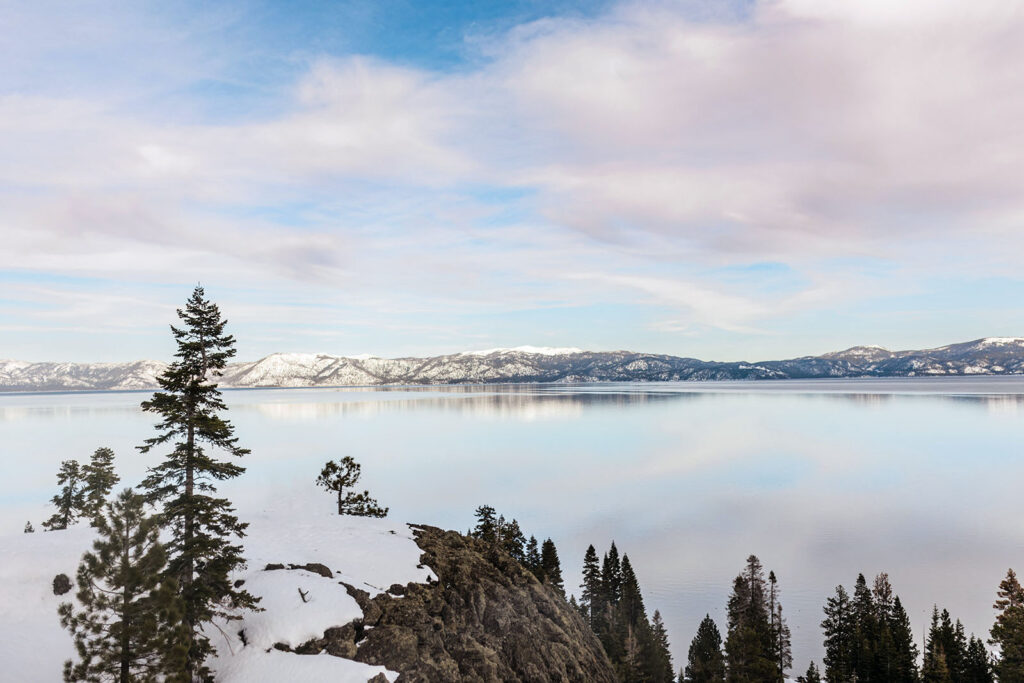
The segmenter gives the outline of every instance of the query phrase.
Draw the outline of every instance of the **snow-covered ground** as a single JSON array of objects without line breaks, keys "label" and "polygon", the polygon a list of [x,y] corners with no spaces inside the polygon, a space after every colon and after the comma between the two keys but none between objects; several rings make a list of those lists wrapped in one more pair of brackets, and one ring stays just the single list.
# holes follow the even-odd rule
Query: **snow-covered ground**
[{"label": "snow-covered ground", "polygon": [[[243,618],[225,626],[223,635],[214,628],[211,637],[219,656],[210,662],[220,681],[243,683],[263,681],[322,681],[362,683],[382,672],[392,681],[398,673],[328,655],[299,655],[271,649],[276,642],[295,646],[323,634],[328,627],[341,626],[362,615],[360,609],[339,582],[348,583],[375,595],[396,583],[403,585],[435,578],[428,568],[418,568],[420,553],[407,526],[391,520],[341,517],[331,512],[332,500],[321,495],[304,500],[288,500],[268,510],[248,511],[240,517],[251,524],[244,542],[249,566],[240,576],[249,592],[262,597],[263,612],[242,614]],[[70,636],[59,624],[57,606],[74,595],[54,596],[52,578],[62,572],[74,579],[81,554],[90,547],[95,532],[84,522],[66,531],[6,534],[0,537],[0,660],[4,665],[3,679],[23,683],[60,681],[63,662],[75,655]],[[302,565],[320,563],[335,572],[332,579],[304,570],[263,571],[266,564]],[[243,645],[237,633],[244,628],[248,646]]]}]

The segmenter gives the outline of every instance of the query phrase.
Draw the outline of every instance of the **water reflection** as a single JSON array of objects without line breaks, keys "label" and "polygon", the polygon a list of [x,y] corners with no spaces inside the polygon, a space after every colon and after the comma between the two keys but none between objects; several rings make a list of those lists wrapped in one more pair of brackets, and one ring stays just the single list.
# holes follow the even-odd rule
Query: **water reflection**
[{"label": "water reflection", "polygon": [[[570,590],[580,582],[579,563],[590,542],[604,549],[612,539],[632,558],[650,607],[663,611],[678,665],[701,617],[709,612],[724,629],[723,610],[731,580],[748,554],[757,553],[779,575],[799,669],[820,656],[821,605],[837,583],[851,584],[857,573],[889,572],[920,636],[936,600],[979,635],[989,628],[994,590],[1009,565],[1024,569],[1024,541],[1019,490],[1024,464],[1016,455],[1024,437],[1024,421],[1017,419],[1024,397],[1024,381],[1018,378],[944,380],[415,387],[226,391],[242,445],[252,449],[245,476],[224,486],[242,515],[278,497],[321,495],[311,484],[324,460],[351,453],[363,464],[364,483],[400,519],[465,529],[476,506],[485,502],[518,519],[527,532],[556,539]],[[153,431],[154,417],[140,411],[143,393],[0,396],[0,450],[5,472],[0,482],[0,524],[18,534],[26,519],[44,520],[58,462],[69,457],[84,458],[100,444],[114,447],[124,484],[135,484],[157,460],[133,450]]]}]

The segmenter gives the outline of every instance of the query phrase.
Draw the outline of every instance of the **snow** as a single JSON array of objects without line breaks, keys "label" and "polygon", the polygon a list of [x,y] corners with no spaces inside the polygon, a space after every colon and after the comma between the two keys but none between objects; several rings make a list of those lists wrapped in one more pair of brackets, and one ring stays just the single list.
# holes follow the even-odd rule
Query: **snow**
[{"label": "snow", "polygon": [[[292,499],[257,510],[239,510],[239,517],[251,524],[243,541],[248,567],[236,577],[245,580],[244,587],[262,599],[263,612],[244,612],[239,619],[210,630],[219,656],[209,662],[219,681],[242,683],[266,681],[356,681],[362,683],[383,671],[390,681],[398,676],[395,672],[327,655],[299,655],[271,649],[276,642],[295,646],[322,635],[328,627],[341,626],[363,615],[354,599],[348,595],[342,581],[375,595],[393,585],[437,579],[429,569],[417,567],[421,553],[408,526],[392,520],[349,517],[333,514],[331,499],[313,495],[300,499]],[[83,522],[68,530],[27,534],[15,529],[0,536],[0,610],[5,618],[4,638],[0,639],[0,661],[4,661],[6,680],[28,682],[60,680],[63,662],[75,655],[71,637],[59,624],[56,607],[74,595],[54,596],[51,579],[60,572],[74,578],[81,554],[90,547],[95,532]],[[301,569],[264,570],[267,564],[302,565],[322,563],[335,573],[332,579]],[[245,647],[237,633],[244,628],[249,645]]]},{"label": "snow", "polygon": [[991,346],[1014,345],[1020,345],[1024,344],[1024,338],[1014,337],[988,337],[980,340],[978,346],[982,347]]},{"label": "snow", "polygon": [[493,354],[522,353],[541,355],[566,355],[582,353],[582,349],[574,347],[540,347],[527,345],[509,348],[497,348],[484,350],[464,352],[458,355],[486,356]]},{"label": "snow", "polygon": [[211,668],[215,671],[217,681],[271,681],[275,682],[294,681],[330,681],[334,683],[364,683],[382,672],[392,682],[398,677],[398,673],[389,671],[382,666],[372,666],[324,654],[316,655],[298,655],[273,650],[266,652],[259,650],[249,649],[232,658],[216,660]]}]

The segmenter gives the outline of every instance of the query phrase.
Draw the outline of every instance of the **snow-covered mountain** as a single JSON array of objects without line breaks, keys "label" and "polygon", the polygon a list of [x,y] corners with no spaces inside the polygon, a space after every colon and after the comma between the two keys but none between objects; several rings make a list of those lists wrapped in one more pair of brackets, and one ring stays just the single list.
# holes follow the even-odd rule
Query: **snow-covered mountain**
[{"label": "snow-covered mountain", "polygon": [[[780,361],[744,362],[715,362],[675,356],[621,351],[592,352],[573,348],[524,347],[468,352],[421,358],[382,358],[371,356],[336,356],[324,354],[275,353],[256,361],[231,363],[219,383],[225,387],[288,387],[458,384],[462,383],[664,381],[809,378],[1024,374],[1024,338],[992,337],[925,350],[890,351],[879,346],[858,346],[837,352]],[[148,389],[157,387],[156,378],[166,366],[154,360],[125,363],[34,363],[0,360],[0,391],[77,391]]]}]

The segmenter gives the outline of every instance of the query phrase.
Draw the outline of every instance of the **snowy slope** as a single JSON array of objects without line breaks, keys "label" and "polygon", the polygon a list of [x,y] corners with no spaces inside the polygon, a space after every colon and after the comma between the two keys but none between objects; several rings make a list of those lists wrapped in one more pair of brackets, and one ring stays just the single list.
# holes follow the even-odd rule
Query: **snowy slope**
[{"label": "snowy slope", "polygon": [[[665,355],[624,351],[594,352],[573,348],[523,347],[493,349],[422,358],[382,358],[371,356],[277,353],[255,361],[229,364],[219,383],[225,387],[293,387],[406,385],[517,382],[594,382],[711,380],[1002,374],[1024,374],[1024,338],[992,337],[925,350],[890,351],[879,346],[859,346],[841,351],[787,360],[724,363]],[[0,391],[112,390],[154,388],[164,365],[157,362],[86,364],[0,361]]]},{"label": "snowy slope", "polygon": [[[330,501],[318,496],[305,501],[294,500],[275,508],[241,514],[250,525],[244,544],[249,567],[239,576],[249,591],[262,597],[263,612],[242,614],[243,619],[222,625],[224,632],[211,637],[219,656],[210,663],[221,682],[330,681],[362,683],[382,672],[392,681],[398,673],[329,655],[299,655],[271,649],[275,642],[295,646],[323,634],[328,627],[341,626],[363,615],[340,581],[344,581],[374,595],[395,584],[436,580],[429,569],[418,567],[420,553],[407,526],[393,521],[339,516],[331,512]],[[0,537],[0,608],[4,615],[3,637],[0,641],[0,661],[4,662],[4,679],[26,683],[60,680],[63,661],[75,656],[70,635],[59,626],[56,607],[74,593],[59,597],[52,594],[51,581],[58,572],[74,576],[82,552],[90,547],[94,531],[83,523],[65,531],[28,534],[13,532]],[[332,579],[304,570],[263,571],[267,564],[301,565],[321,563],[334,572]],[[238,634],[243,628],[249,645],[244,645]]]}]

